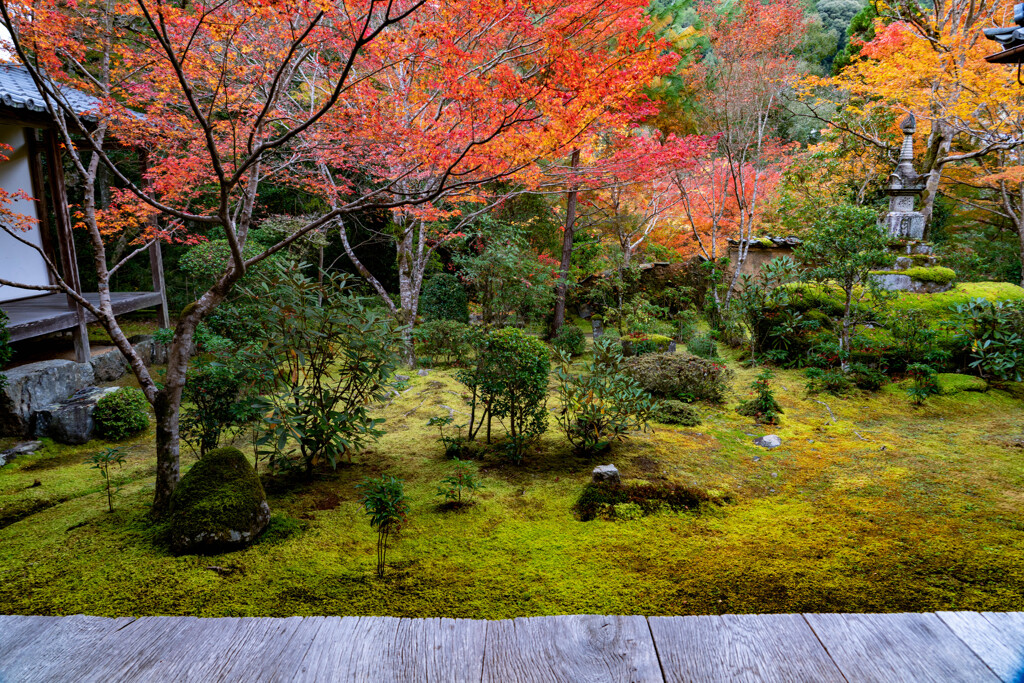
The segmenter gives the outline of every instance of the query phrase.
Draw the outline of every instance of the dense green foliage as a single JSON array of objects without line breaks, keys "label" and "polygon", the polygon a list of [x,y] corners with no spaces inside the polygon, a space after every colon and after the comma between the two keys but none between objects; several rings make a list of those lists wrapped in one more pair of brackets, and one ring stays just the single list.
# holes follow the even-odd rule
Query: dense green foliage
[{"label": "dense green foliage", "polygon": [[552,347],[557,351],[565,353],[571,356],[577,356],[582,354],[587,350],[586,337],[582,330],[574,325],[563,325],[550,341]]},{"label": "dense green foliage", "polygon": [[413,332],[418,356],[430,358],[433,363],[441,362],[452,364],[462,364],[464,359],[472,350],[470,342],[471,329],[469,325],[455,320],[445,319],[438,319],[422,323],[415,328]]},{"label": "dense green foliage", "polygon": [[476,466],[472,463],[452,458],[452,468],[448,475],[441,480],[437,495],[444,498],[451,506],[458,508],[470,503],[474,494],[483,487],[476,472]]},{"label": "dense green foliage", "polygon": [[260,398],[266,427],[260,442],[273,468],[302,467],[309,476],[318,463],[334,466],[381,435],[380,420],[370,414],[371,403],[383,399],[397,364],[393,320],[355,294],[349,276],[324,273],[321,284],[305,276],[296,264],[280,268],[273,279],[263,282],[256,290],[266,303],[263,344],[264,366],[272,369],[271,391]]},{"label": "dense green foliage", "polygon": [[104,396],[98,401],[93,413],[93,418],[97,432],[105,439],[117,441],[122,440],[146,430],[149,425],[149,403],[140,388],[123,387]]},{"label": "dense green foliage", "polygon": [[692,405],[676,400],[665,400],[659,401],[657,405],[657,410],[652,419],[663,424],[677,425],[687,427],[695,427],[701,424],[700,414]]},{"label": "dense green foliage", "polygon": [[581,453],[589,455],[606,450],[612,442],[626,439],[631,432],[643,429],[658,407],[637,381],[622,371],[623,357],[615,351],[613,342],[602,338],[596,342],[595,361],[586,365],[580,370],[574,367],[568,354],[560,354],[561,362],[555,373],[558,382],[557,389],[560,406],[558,421],[569,442]]},{"label": "dense green foliage", "polygon": [[505,453],[513,462],[520,462],[528,447],[547,427],[546,397],[550,364],[550,352],[543,342],[515,328],[505,328],[480,334],[475,341],[476,357],[473,366],[458,373],[458,379],[470,389],[470,419],[468,425],[468,438],[473,441],[483,426],[487,425],[487,440],[490,444],[492,422],[497,419],[506,432]]},{"label": "dense green foliage", "polygon": [[655,397],[680,400],[688,402],[699,401],[722,402],[725,398],[732,372],[723,363],[681,354],[650,354],[627,359],[623,364],[624,371],[638,381],[641,387]]},{"label": "dense green foliage", "polygon": [[450,273],[436,273],[425,280],[419,300],[419,312],[426,321],[453,321],[465,324],[469,322],[468,296],[465,289],[457,276]]},{"label": "dense green foliage", "polygon": [[581,521],[589,521],[602,517],[614,516],[616,506],[630,504],[637,505],[644,515],[665,511],[683,511],[699,509],[702,504],[709,503],[711,499],[706,492],[690,486],[678,485],[667,486],[648,483],[595,483],[586,484],[575,506],[575,511]]}]

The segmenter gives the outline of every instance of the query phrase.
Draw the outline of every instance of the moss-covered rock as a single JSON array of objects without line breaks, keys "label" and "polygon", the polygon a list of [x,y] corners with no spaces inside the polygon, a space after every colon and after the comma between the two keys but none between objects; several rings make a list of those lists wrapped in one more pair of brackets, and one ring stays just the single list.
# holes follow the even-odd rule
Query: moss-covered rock
[{"label": "moss-covered rock", "polygon": [[264,490],[255,471],[239,449],[227,447],[214,450],[207,454],[182,477],[171,498],[169,528],[172,549],[177,553],[206,553],[241,548],[253,542],[266,527],[270,519],[270,511]]},{"label": "moss-covered rock", "polygon": [[701,425],[701,419],[699,414],[693,406],[677,400],[665,400],[658,403],[659,409],[655,416],[655,420],[664,424],[677,425],[688,427],[695,427]]},{"label": "moss-covered rock", "polygon": [[936,377],[940,395],[952,395],[967,391],[974,391],[983,392],[988,390],[988,383],[983,379],[977,376],[954,373],[938,373]]}]

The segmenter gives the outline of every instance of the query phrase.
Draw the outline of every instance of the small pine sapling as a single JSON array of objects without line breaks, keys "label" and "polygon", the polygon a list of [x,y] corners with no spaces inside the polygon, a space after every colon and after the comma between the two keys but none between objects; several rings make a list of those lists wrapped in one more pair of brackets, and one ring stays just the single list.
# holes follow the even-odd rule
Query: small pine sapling
[{"label": "small pine sapling", "polygon": [[357,486],[361,493],[361,503],[370,519],[371,526],[378,534],[376,554],[376,573],[379,578],[383,578],[389,537],[399,532],[406,521],[409,507],[404,494],[403,482],[392,477],[382,477],[378,479],[367,479]]},{"label": "small pine sapling", "polygon": [[741,403],[737,410],[739,414],[754,418],[759,424],[778,424],[780,415],[784,412],[776,400],[771,385],[774,374],[769,368],[765,368],[750,385],[756,394],[754,398]]},{"label": "small pine sapling", "polygon": [[125,461],[120,448],[113,447],[103,450],[92,455],[86,462],[94,468],[99,470],[104,480],[108,503],[109,512],[114,512],[112,498],[114,491],[110,477],[110,466],[115,465],[122,468]]},{"label": "small pine sapling", "polygon": [[438,489],[437,495],[444,498],[453,508],[460,508],[466,505],[470,505],[473,494],[483,487],[477,478],[473,464],[453,457],[453,468],[450,474],[441,480],[441,484]]}]

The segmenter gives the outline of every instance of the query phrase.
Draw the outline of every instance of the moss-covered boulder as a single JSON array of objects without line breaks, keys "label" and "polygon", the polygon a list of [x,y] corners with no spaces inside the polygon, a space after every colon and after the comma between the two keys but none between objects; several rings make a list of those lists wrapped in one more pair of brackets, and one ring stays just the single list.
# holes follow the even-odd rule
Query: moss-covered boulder
[{"label": "moss-covered boulder", "polygon": [[270,511],[262,485],[255,471],[242,452],[235,448],[221,448],[208,453],[184,475],[172,495],[170,503],[169,533],[172,549],[178,554],[208,553],[241,548],[253,542],[266,527],[270,519]]},{"label": "moss-covered boulder", "polygon": [[940,395],[953,395],[967,391],[983,392],[989,389],[988,383],[982,378],[976,376],[956,373],[939,373],[935,376]]}]

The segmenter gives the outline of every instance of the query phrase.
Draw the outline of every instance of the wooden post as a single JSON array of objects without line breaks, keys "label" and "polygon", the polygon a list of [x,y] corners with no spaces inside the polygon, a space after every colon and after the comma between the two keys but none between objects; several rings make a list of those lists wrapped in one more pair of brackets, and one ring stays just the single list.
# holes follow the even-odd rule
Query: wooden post
[{"label": "wooden post", "polygon": [[170,328],[170,320],[164,281],[164,275],[162,261],[162,252],[160,240],[156,240],[149,245],[149,251],[153,289],[161,295],[161,302],[157,307],[157,320],[160,328]]},{"label": "wooden post", "polygon": [[[80,294],[82,290],[79,276],[63,171],[60,147],[56,134],[52,129],[47,129],[44,134],[45,140],[45,150],[49,167],[48,180],[55,213],[58,242],[64,279],[72,289]],[[76,312],[77,323],[72,332],[75,348],[76,362],[83,363],[89,362],[91,357],[86,321],[85,310],[68,294],[68,308]]]},{"label": "wooden post", "polygon": [[[162,249],[160,241],[156,239],[149,247],[149,252],[153,290],[161,295],[161,302],[157,307],[157,320],[159,328],[170,328],[170,320],[166,294],[162,258]],[[146,175],[148,171],[148,157],[146,149],[139,150],[142,169],[144,188],[149,189],[151,184]],[[151,221],[154,228],[158,228],[158,217],[154,216]]]}]

